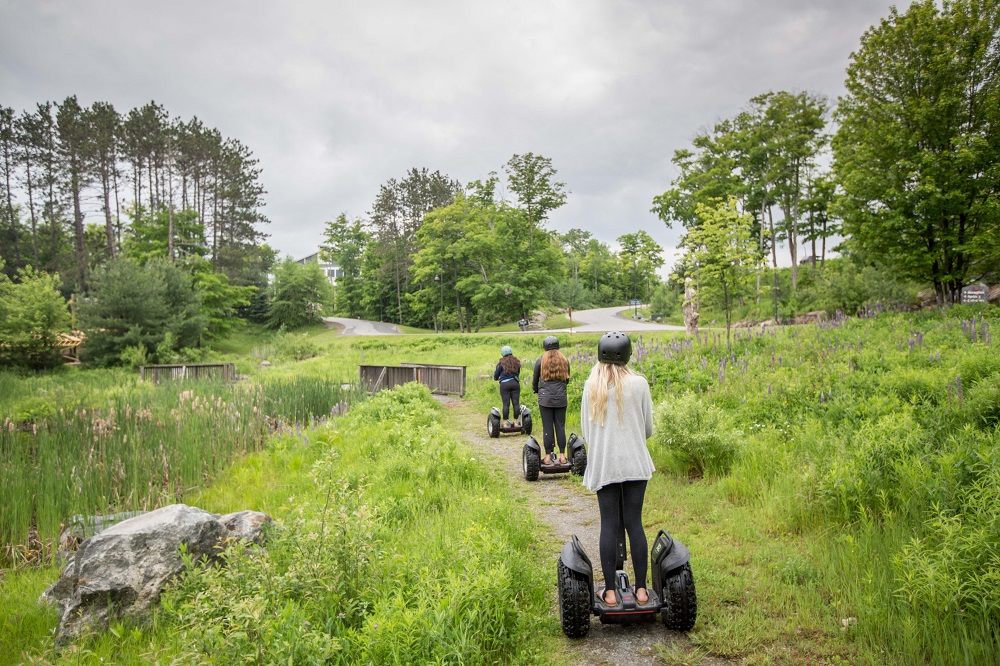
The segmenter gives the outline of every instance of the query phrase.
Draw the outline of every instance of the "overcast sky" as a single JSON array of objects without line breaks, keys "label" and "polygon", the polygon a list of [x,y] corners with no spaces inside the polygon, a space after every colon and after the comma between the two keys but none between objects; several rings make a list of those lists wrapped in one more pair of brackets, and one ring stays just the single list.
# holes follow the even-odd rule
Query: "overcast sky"
[{"label": "overcast sky", "polygon": [[649,212],[652,198],[665,190],[676,173],[669,159],[675,150],[687,146],[698,131],[738,112],[752,96],[771,90],[808,91],[835,97],[842,93],[846,64],[865,30],[887,14],[891,3],[880,0],[673,0],[634,2],[583,0],[479,3],[470,1],[268,2],[257,0],[142,1],[0,0],[0,103],[20,111],[76,93],[82,105],[108,100],[122,113],[153,100],[184,120],[194,117],[247,145],[259,160],[266,194],[269,242],[282,253],[300,257],[316,250],[325,222],[344,212],[351,218],[365,216],[382,183],[414,167],[438,170],[464,183],[485,177],[516,153],[533,152],[550,158],[570,193],[567,204],[551,215],[550,229],[583,228],[614,247],[617,236],[644,228],[666,249],[668,263],[679,236]]}]

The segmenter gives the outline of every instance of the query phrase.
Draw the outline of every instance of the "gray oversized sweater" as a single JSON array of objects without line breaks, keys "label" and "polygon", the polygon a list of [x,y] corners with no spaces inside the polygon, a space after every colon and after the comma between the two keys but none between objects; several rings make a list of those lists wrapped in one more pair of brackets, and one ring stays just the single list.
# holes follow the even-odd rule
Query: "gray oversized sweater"
[{"label": "gray oversized sweater", "polygon": [[649,387],[645,378],[640,375],[628,375],[623,383],[623,420],[619,421],[617,398],[618,387],[609,387],[609,392],[605,422],[603,426],[591,422],[589,418],[587,392],[584,388],[581,407],[581,427],[583,436],[588,446],[587,465],[582,484],[593,492],[608,484],[634,480],[650,480],[655,468],[645,442],[653,433],[652,402]]}]

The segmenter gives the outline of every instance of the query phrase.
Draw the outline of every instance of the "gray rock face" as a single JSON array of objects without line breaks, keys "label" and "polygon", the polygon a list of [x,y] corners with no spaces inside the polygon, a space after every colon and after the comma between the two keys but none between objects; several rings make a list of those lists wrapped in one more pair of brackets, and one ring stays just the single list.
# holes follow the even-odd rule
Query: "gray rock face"
[{"label": "gray rock face", "polygon": [[229,538],[238,540],[248,544],[264,545],[265,540],[264,531],[265,527],[273,523],[273,519],[266,513],[246,510],[224,515],[217,519],[227,529]]},{"label": "gray rock face", "polygon": [[137,616],[146,612],[158,599],[164,585],[184,570],[179,550],[182,543],[193,557],[216,559],[220,553],[220,544],[230,535],[227,529],[212,513],[181,504],[175,504],[123,521],[84,541],[57,581],[43,593],[42,600],[60,605],[62,612],[56,636],[57,642],[63,642],[88,630],[103,628],[112,615]]}]

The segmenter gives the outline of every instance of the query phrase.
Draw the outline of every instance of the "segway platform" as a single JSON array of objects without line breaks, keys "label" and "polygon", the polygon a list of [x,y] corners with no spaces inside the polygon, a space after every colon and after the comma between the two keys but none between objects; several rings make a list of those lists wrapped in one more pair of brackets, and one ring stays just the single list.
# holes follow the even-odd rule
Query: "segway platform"
[{"label": "segway platform", "polygon": [[487,423],[487,430],[490,438],[499,438],[501,434],[523,434],[530,435],[532,428],[532,421],[530,409],[521,404],[520,418],[521,424],[508,427],[502,425],[501,413],[499,408],[495,407],[491,408]]},{"label": "segway platform", "polygon": [[573,535],[563,548],[557,565],[559,606],[562,630],[569,638],[581,638],[589,632],[591,615],[596,615],[603,624],[620,624],[651,621],[659,614],[667,628],[679,631],[688,631],[694,626],[697,612],[696,593],[690,563],[690,553],[684,545],[660,529],[651,549],[652,581],[647,588],[648,600],[646,604],[639,603],[626,573],[622,570],[626,556],[624,536],[620,539],[616,577],[616,605],[607,605],[595,589],[593,578],[593,567],[577,536]]},{"label": "segway platform", "polygon": [[534,437],[529,437],[522,450],[522,466],[524,477],[527,481],[536,481],[539,477],[539,473],[549,474],[570,473],[582,476],[586,470],[587,460],[585,441],[572,432],[565,445],[568,453],[566,464],[558,462],[557,454],[553,453],[552,463],[547,465],[543,462],[542,448]]}]

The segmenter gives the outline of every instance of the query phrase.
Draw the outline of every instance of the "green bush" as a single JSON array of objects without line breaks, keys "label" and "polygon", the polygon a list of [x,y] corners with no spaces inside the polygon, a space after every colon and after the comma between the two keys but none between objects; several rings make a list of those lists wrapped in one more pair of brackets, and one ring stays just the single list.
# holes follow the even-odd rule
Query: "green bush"
[{"label": "green bush", "polygon": [[726,424],[722,410],[701,400],[694,394],[686,394],[676,398],[665,400],[657,406],[655,416],[654,443],[669,452],[688,474],[700,476],[708,475],[719,476],[728,472],[739,451],[738,442],[742,434]]},{"label": "green bush", "polygon": [[311,341],[307,335],[281,331],[271,342],[274,354],[278,358],[301,360],[313,357],[319,354],[319,348],[317,344]]},{"label": "green bush", "polygon": [[162,346],[164,355],[182,348],[198,346],[204,325],[197,293],[192,285],[190,276],[177,266],[164,260],[152,260],[143,266],[123,258],[94,273],[92,292],[79,306],[80,324],[87,332],[87,341],[83,348],[84,358],[100,366],[120,364],[122,354],[127,347],[142,346],[152,355],[160,356]]},{"label": "green bush", "polygon": [[[36,272],[28,268],[19,270],[17,282],[11,282],[7,275],[0,271],[0,365],[6,364],[39,368],[51,367],[59,362],[58,344],[58,334],[70,330],[70,316],[66,301],[59,293],[59,276]],[[0,270],[4,266],[0,260]]]}]

